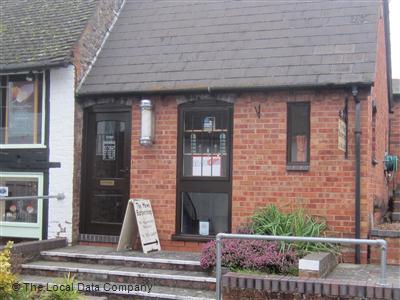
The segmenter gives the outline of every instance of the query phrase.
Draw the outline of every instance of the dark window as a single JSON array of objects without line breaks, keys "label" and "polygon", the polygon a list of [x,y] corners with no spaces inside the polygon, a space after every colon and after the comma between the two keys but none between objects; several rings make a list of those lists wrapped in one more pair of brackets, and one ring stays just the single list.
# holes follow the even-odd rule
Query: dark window
[{"label": "dark window", "polygon": [[309,165],[310,157],[310,103],[298,102],[300,103],[288,103],[287,112],[287,162],[289,167],[294,165],[294,169],[303,169],[307,170]]},{"label": "dark window", "polygon": [[177,235],[183,237],[197,239],[202,236],[214,236],[218,232],[230,232],[231,190],[231,164],[232,120],[233,107],[229,104],[216,101],[202,101],[193,103],[187,103],[180,106],[179,111],[178,162],[177,187]]}]

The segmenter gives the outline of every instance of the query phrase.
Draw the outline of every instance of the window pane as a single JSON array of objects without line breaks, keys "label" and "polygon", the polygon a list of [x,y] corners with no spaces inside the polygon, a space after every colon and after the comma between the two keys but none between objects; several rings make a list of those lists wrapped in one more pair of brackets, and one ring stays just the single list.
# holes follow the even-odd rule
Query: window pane
[{"label": "window pane", "polygon": [[181,230],[182,234],[214,235],[221,232],[228,232],[228,202],[228,194],[224,193],[206,193],[184,192],[182,194],[182,205]]},{"label": "window pane", "polygon": [[27,80],[27,75],[21,75],[17,76],[2,76],[1,111],[1,122],[0,139],[2,144],[40,144],[42,140],[41,134],[42,130],[42,83],[41,76],[35,75]]},{"label": "window pane", "polygon": [[[19,222],[36,223],[38,214],[38,201],[35,199],[31,199],[27,200],[12,200],[0,201],[0,221],[15,222]],[[0,178],[0,187],[3,189],[8,190],[8,197],[29,196],[38,196],[38,179],[36,178],[6,177],[8,178]]]},{"label": "window pane", "polygon": [[309,144],[308,146],[309,138],[309,104],[300,104],[289,104],[288,108],[289,110],[288,116],[289,120],[288,140],[290,153],[289,158],[289,162],[307,162],[308,158]]},{"label": "window pane", "polygon": [[216,111],[212,112],[206,111],[192,111],[184,113],[183,152],[183,176],[199,176],[226,177],[228,173],[228,138],[229,134],[228,129],[228,111]]},{"label": "window pane", "polygon": [[97,122],[96,133],[96,148],[95,167],[96,177],[118,177],[119,171],[122,167],[123,161],[120,160],[124,157],[125,131],[126,126],[125,122],[107,120],[109,121],[101,121]]}]

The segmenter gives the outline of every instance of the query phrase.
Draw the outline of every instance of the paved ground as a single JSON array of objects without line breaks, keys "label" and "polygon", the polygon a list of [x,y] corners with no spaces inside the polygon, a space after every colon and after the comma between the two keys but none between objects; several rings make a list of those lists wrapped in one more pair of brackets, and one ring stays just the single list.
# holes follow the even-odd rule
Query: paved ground
[{"label": "paved ground", "polygon": [[[339,264],[327,277],[327,278],[343,280],[344,281],[352,281],[363,282],[371,284],[378,283],[379,279],[380,271],[380,265],[366,265],[344,264]],[[400,266],[388,266],[387,273],[387,283],[394,285],[392,286],[400,288]]]},{"label": "paved ground", "polygon": [[[144,257],[149,258],[157,258],[181,260],[199,261],[200,254],[192,252],[183,252],[163,251],[146,254],[136,251],[127,251],[117,252],[114,248],[110,247],[82,246],[81,245],[51,250],[48,252],[60,252],[58,251],[85,254],[95,254],[99,255]],[[326,277],[332,279],[337,279],[345,281],[353,281],[369,283],[371,284],[378,283],[380,272],[380,265],[366,265],[344,264],[340,264]],[[400,266],[388,266],[387,271],[387,282],[395,287],[400,287]]]}]

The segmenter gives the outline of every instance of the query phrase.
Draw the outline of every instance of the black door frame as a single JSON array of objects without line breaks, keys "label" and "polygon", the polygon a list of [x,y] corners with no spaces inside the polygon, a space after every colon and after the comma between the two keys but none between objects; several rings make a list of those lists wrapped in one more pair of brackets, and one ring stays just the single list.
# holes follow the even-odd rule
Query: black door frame
[{"label": "black door frame", "polygon": [[[178,109],[177,136],[177,154],[176,187],[176,216],[175,233],[172,237],[173,240],[204,241],[210,240],[214,238],[213,236],[205,236],[181,233],[181,194],[186,190],[190,189],[191,192],[223,192],[228,194],[228,229],[230,233],[232,229],[232,190],[233,146],[233,104],[227,102],[215,100],[202,100],[179,104]],[[229,144],[228,150],[229,160],[228,159],[229,166],[227,176],[219,178],[217,177],[183,177],[183,143],[184,113],[188,111],[215,111],[215,109],[228,111],[228,124],[229,134],[228,138]]]},{"label": "black door frame", "polygon": [[[80,202],[79,225],[79,233],[86,233],[91,234],[88,230],[87,222],[86,218],[87,214],[87,205],[88,203],[87,198],[89,194],[89,191],[87,183],[88,169],[88,162],[91,160],[87,158],[90,155],[89,150],[92,147],[88,145],[91,143],[89,135],[90,131],[90,119],[97,113],[118,113],[125,112],[132,116],[131,110],[131,106],[107,104],[97,104],[84,109],[83,118],[82,141],[81,173],[80,192],[80,197],[79,195]],[[131,135],[132,121],[131,116],[129,119],[129,135],[128,157],[128,161],[130,162],[131,152]],[[129,172],[128,179],[129,185],[128,189],[130,190],[130,163],[129,164]]]}]

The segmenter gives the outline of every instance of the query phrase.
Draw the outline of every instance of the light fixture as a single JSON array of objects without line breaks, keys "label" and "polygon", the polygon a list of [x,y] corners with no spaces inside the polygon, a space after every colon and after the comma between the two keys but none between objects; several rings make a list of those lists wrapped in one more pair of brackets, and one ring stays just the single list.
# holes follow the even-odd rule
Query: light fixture
[{"label": "light fixture", "polygon": [[141,117],[141,129],[140,144],[147,147],[152,145],[154,141],[154,125],[155,121],[153,108],[154,106],[151,100],[145,99],[144,99],[140,101]]}]

